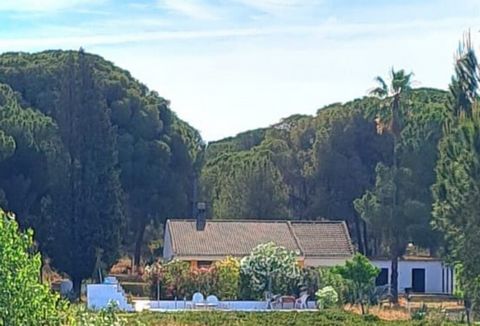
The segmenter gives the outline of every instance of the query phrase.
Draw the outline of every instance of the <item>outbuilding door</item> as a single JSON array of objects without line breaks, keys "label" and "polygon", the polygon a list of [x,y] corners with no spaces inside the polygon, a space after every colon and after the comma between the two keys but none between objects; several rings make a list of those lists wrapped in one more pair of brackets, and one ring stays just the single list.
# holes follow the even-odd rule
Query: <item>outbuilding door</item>
[{"label": "outbuilding door", "polygon": [[421,268],[415,268],[413,269],[412,270],[412,290],[413,292],[417,292],[424,293],[425,291],[425,269]]}]

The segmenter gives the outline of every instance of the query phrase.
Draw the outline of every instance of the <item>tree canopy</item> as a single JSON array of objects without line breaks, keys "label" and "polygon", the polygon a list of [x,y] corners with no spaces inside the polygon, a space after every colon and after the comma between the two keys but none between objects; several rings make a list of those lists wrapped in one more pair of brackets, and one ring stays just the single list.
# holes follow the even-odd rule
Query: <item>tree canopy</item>
[{"label": "tree canopy", "polygon": [[50,257],[54,266],[70,273],[83,268],[82,277],[91,276],[99,259],[107,266],[112,263],[119,252],[134,253],[138,262],[143,251],[145,230],[149,225],[159,228],[167,217],[190,217],[193,177],[200,167],[203,143],[198,132],[175,115],[169,108],[169,102],[136,80],[127,72],[98,56],[81,51],[47,51],[33,54],[19,53],[0,54],[0,203],[6,210],[18,212],[20,226],[35,228],[40,249]]}]

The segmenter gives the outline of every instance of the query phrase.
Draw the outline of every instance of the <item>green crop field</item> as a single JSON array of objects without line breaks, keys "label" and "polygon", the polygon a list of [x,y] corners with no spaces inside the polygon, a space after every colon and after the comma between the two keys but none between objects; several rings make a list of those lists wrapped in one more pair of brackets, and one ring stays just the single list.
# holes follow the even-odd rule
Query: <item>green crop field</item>
[{"label": "green crop field", "polygon": [[277,326],[288,325],[336,325],[343,326],[353,325],[357,326],[368,325],[453,325],[455,323],[446,323],[439,320],[409,321],[381,321],[376,317],[371,315],[363,316],[358,315],[338,310],[323,310],[325,311],[311,312],[280,311],[278,312],[219,312],[203,311],[181,312],[166,312],[129,314],[125,316],[128,322],[127,325],[167,325],[171,326],[198,325],[206,325],[210,326],[221,325],[246,325],[250,326],[265,325],[273,325]]}]

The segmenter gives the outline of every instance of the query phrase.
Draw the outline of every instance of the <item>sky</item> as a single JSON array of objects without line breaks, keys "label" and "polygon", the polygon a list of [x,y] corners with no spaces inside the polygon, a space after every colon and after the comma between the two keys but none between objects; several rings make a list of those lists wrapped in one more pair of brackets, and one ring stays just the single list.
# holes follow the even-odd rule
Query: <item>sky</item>
[{"label": "sky", "polygon": [[131,72],[133,76],[171,102],[171,108],[183,119],[199,130],[206,141],[217,140],[250,129],[269,126],[293,114],[314,114],[322,106],[335,102],[344,102],[366,95],[374,84],[373,80],[376,75],[386,76],[392,67],[414,73],[415,86],[446,88],[453,72],[453,56],[464,31],[470,29],[477,48],[480,44],[480,0],[221,0],[0,0],[0,52],[15,51],[35,52],[50,49],[83,49],[97,54]]}]

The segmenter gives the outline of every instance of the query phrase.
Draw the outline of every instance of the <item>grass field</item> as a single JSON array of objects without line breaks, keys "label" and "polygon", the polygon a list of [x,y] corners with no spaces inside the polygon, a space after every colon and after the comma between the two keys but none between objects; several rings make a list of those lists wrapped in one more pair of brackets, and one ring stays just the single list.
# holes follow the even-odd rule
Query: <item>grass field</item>
[{"label": "grass field", "polygon": [[144,313],[130,314],[125,316],[129,325],[138,325],[139,322],[144,325],[155,326],[165,326],[206,325],[210,326],[223,325],[245,325],[249,326],[266,325],[284,326],[301,325],[331,325],[346,326],[353,325],[357,326],[368,325],[403,325],[407,326],[414,325],[455,325],[452,323],[444,323],[438,320],[412,321],[382,321],[371,315],[363,316],[339,310],[325,310],[317,312],[296,312],[292,311],[284,312],[229,312],[207,311],[160,313]]}]

